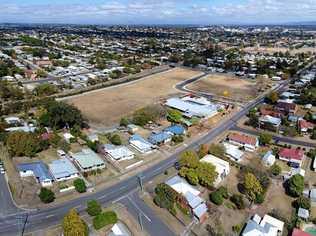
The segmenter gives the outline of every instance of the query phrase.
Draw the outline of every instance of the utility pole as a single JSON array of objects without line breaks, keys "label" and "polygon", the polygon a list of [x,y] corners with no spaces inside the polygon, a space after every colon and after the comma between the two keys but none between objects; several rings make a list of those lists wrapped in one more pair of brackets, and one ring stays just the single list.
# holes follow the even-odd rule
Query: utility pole
[{"label": "utility pole", "polygon": [[26,213],[26,216],[24,222],[22,231],[21,235],[24,236],[24,233],[25,229],[28,219],[28,213]]},{"label": "utility pole", "polygon": [[143,231],[143,227],[142,214],[140,213],[139,212],[138,217],[139,223],[142,231]]},{"label": "utility pole", "polygon": [[142,177],[143,176],[139,175],[137,176],[138,180],[141,190],[142,192],[143,190],[143,182]]}]

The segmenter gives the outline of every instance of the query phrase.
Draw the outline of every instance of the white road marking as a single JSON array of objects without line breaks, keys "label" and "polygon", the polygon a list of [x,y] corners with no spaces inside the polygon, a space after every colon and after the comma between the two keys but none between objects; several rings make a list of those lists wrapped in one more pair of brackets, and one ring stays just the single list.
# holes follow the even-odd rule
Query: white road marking
[{"label": "white road marking", "polygon": [[143,215],[144,215],[145,218],[150,222],[151,222],[151,220],[138,206],[128,195],[127,197],[128,199],[137,210]]}]

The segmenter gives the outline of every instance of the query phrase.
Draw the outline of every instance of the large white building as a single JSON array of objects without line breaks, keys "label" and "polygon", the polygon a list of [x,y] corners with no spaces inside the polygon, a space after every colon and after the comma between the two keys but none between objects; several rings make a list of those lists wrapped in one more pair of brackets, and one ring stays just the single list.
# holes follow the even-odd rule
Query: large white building
[{"label": "large white building", "polygon": [[230,172],[230,166],[228,162],[213,155],[207,155],[199,161],[209,163],[215,166],[216,171],[218,174],[217,179],[216,179],[214,184],[215,186],[219,184],[220,182],[224,180],[224,179]]},{"label": "large white building", "polygon": [[118,146],[110,144],[105,144],[101,146],[101,152],[102,152],[113,160],[116,161],[120,161],[133,159],[135,156],[135,154],[126,147],[124,146]]}]

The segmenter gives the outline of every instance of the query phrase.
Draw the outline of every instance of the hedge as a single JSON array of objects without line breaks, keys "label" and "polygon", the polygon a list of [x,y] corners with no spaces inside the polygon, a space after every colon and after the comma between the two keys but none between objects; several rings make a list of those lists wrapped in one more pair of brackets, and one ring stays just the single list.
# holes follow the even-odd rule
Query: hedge
[{"label": "hedge", "polygon": [[112,211],[107,211],[109,212],[104,212],[100,214],[93,218],[93,225],[96,230],[98,230],[108,225],[114,224],[117,223],[118,219],[116,213]]}]

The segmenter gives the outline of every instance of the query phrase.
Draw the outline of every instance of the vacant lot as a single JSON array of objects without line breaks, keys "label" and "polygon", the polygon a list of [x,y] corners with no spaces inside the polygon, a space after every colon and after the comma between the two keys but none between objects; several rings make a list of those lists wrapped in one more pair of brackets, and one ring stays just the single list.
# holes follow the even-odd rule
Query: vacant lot
[{"label": "vacant lot", "polygon": [[187,88],[192,90],[206,93],[210,93],[219,96],[223,96],[229,98],[243,101],[252,99],[257,96],[256,82],[250,82],[228,74],[211,74],[187,86]]},{"label": "vacant lot", "polygon": [[189,79],[200,74],[201,72],[177,68],[172,70],[146,77],[146,78],[129,84],[118,86],[88,93],[81,96],[74,97],[69,99],[68,102],[78,107],[89,121],[95,124],[100,124],[108,126],[113,125],[119,121],[121,117],[132,113],[132,112],[145,106],[156,102],[172,94],[175,94],[179,92],[174,88],[174,85],[181,81]]}]

